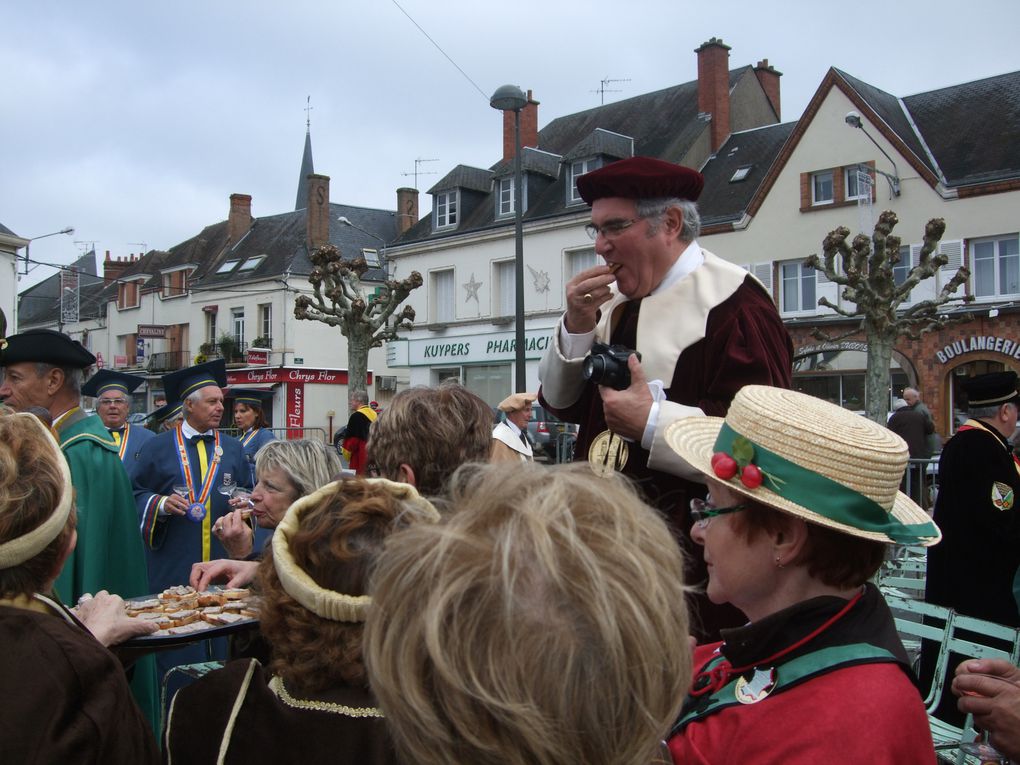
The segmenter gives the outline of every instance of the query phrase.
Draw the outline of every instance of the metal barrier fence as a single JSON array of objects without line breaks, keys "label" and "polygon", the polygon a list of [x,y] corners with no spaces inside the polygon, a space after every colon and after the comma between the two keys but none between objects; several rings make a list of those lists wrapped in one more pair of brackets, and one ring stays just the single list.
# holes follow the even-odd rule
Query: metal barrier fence
[{"label": "metal barrier fence", "polygon": [[[300,428],[275,427],[270,429],[278,440],[288,440],[307,439],[318,440],[325,444],[329,443],[326,430],[320,427]],[[241,431],[236,428],[218,428],[220,432],[236,438],[241,435]]]},{"label": "metal barrier fence", "polygon": [[905,493],[930,514],[933,510],[938,490],[938,455],[930,458],[920,459],[910,459],[900,490]]}]

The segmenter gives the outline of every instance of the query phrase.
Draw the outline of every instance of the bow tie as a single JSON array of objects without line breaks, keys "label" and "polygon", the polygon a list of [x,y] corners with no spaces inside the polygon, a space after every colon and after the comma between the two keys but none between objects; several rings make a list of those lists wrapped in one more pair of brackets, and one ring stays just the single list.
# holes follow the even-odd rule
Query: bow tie
[{"label": "bow tie", "polygon": [[189,440],[193,443],[196,443],[200,441],[210,442],[214,441],[214,436],[210,434],[199,434],[194,436]]}]

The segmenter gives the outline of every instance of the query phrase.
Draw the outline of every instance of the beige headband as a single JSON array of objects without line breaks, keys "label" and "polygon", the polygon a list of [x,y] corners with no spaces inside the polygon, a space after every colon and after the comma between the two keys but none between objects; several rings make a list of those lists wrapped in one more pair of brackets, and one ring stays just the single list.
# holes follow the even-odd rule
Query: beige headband
[{"label": "beige headband", "polygon": [[[367,607],[371,602],[371,596],[352,596],[323,588],[298,566],[291,553],[290,540],[300,527],[300,516],[307,509],[316,505],[337,493],[343,484],[342,480],[327,485],[306,496],[295,501],[288,509],[284,517],[275,530],[272,541],[274,566],[284,590],[303,607],[321,617],[332,621],[351,622],[364,622]],[[396,499],[414,505],[430,522],[437,522],[440,516],[436,508],[410,485],[394,482],[381,478],[369,478],[366,482],[383,488]]]},{"label": "beige headband", "polygon": [[73,504],[73,495],[70,472],[66,461],[51,432],[33,415],[25,413],[17,413],[9,416],[26,419],[32,423],[40,432],[53,451],[62,476],[62,489],[58,505],[47,519],[41,524],[25,534],[0,544],[0,569],[8,569],[19,565],[29,560],[41,552],[58,536],[65,526]]}]

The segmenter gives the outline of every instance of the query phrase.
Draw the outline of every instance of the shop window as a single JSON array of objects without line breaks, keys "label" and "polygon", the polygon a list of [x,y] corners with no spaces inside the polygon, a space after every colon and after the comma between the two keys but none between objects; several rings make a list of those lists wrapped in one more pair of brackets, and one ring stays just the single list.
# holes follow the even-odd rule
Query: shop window
[{"label": "shop window", "polygon": [[480,397],[491,406],[495,406],[512,391],[511,378],[511,364],[495,364],[493,365],[469,365],[463,367],[464,379],[464,384],[466,388]]},{"label": "shop window", "polygon": [[976,297],[981,298],[1004,296],[1014,296],[1020,293],[1020,239],[1014,234],[1006,237],[990,238],[971,242],[971,253],[973,268],[973,289]]},{"label": "shop window", "polygon": [[784,314],[814,311],[817,307],[816,288],[816,270],[804,265],[802,261],[787,261],[779,264],[780,284],[780,304]]}]

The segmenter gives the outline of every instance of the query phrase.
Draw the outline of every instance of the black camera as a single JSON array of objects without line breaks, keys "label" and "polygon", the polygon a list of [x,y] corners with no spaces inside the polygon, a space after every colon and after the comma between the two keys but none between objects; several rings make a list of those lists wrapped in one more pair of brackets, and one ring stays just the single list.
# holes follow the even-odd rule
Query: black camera
[{"label": "black camera", "polygon": [[631,383],[631,377],[628,366],[629,355],[636,354],[640,362],[641,355],[636,351],[621,345],[609,345],[595,341],[589,355],[584,361],[582,374],[585,379],[597,384],[607,386],[617,390],[627,389]]}]

